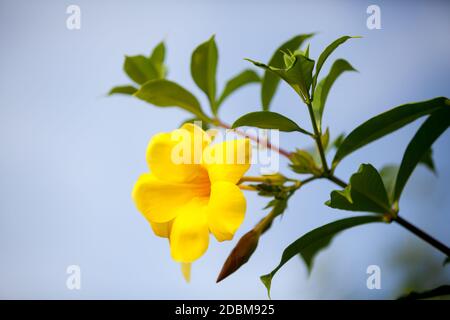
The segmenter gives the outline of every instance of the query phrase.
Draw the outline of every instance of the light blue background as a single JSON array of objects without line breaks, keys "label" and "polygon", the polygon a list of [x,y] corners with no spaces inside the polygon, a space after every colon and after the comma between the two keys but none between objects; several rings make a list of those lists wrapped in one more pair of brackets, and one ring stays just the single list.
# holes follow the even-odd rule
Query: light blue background
[{"label": "light blue background", "polygon": [[[168,46],[169,77],[195,92],[206,106],[204,97],[190,78],[189,65],[191,51],[214,33],[220,50],[219,85],[249,64],[242,58],[249,57],[266,62],[280,43],[298,33],[320,32],[311,42],[311,56],[316,57],[329,42],[342,35],[363,35],[363,39],[350,41],[337,50],[333,58],[345,57],[361,72],[342,75],[329,97],[324,122],[331,125],[331,135],[347,132],[366,119],[399,104],[450,94],[449,2],[441,1],[406,2],[379,1],[7,1],[0,2],[0,147],[0,298],[111,298],[264,299],[268,296],[258,278],[277,264],[283,248],[304,233],[320,225],[350,214],[323,206],[334,186],[324,181],[309,185],[294,197],[286,213],[263,238],[251,261],[235,274],[218,285],[215,280],[223,262],[239,237],[264,215],[261,199],[249,194],[247,217],[235,240],[219,245],[212,239],[209,251],[193,266],[192,283],[186,284],[182,279],[178,265],[171,261],[167,241],[154,236],[145,220],[135,209],[129,194],[138,175],[146,171],[145,151],[149,138],[157,132],[172,130],[189,116],[177,109],[161,110],[129,97],[105,97],[105,93],[114,85],[129,83],[121,68],[124,54],[146,54],[163,38]],[[301,259],[293,259],[274,277],[272,298],[394,298],[408,289],[426,289],[450,281],[450,267],[442,268],[443,255],[396,224],[364,226],[341,234],[328,249],[320,254],[310,278]],[[401,205],[401,215],[450,245],[450,227],[448,190],[450,177],[449,133],[437,140],[434,156],[438,172],[437,178],[423,167],[417,169],[405,190]],[[387,163],[399,163],[405,147],[419,125],[420,121],[346,158],[337,173],[345,179],[364,161],[379,167]],[[260,106],[258,87],[252,86],[236,94],[223,105],[222,116],[228,123]],[[307,127],[308,116],[295,94],[282,84],[273,102],[273,110],[286,114]],[[73,292],[66,288],[66,267],[72,264],[81,265],[83,289]],[[66,28],[66,6],[77,3],[81,8],[81,31],[71,31]],[[382,290],[366,289],[366,267],[372,264],[380,265],[382,272]],[[366,29],[366,7],[374,3],[381,6],[382,30]],[[288,149],[308,146],[309,141],[297,133],[281,136],[281,144]]]}]

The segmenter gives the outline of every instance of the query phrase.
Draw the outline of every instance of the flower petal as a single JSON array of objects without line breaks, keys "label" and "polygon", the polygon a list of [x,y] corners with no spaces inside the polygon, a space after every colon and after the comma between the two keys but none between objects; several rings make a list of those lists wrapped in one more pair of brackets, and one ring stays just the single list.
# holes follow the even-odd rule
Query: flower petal
[{"label": "flower petal", "polygon": [[218,241],[231,240],[235,233],[242,223],[244,219],[246,208],[246,200],[241,190],[235,185],[229,182],[219,181],[211,185],[211,192],[210,199],[207,210],[208,215],[208,225],[210,230],[214,235]]},{"label": "flower petal", "polygon": [[199,258],[207,249],[209,242],[209,233],[205,209],[208,202],[208,198],[196,198],[178,211],[180,211],[174,221],[170,236],[170,244],[172,257],[175,261],[187,263],[191,262]]},{"label": "flower petal", "polygon": [[162,223],[170,221],[176,217],[179,209],[184,206],[196,197],[207,197],[210,192],[209,184],[192,184],[169,182],[159,180],[154,174],[142,174],[139,178],[135,185],[132,193],[132,197],[139,211],[151,222]]},{"label": "flower petal", "polygon": [[219,181],[229,181],[235,185],[250,167],[251,155],[251,145],[249,139],[238,139],[236,140],[232,140],[219,143],[206,147],[203,153],[203,166],[207,169],[210,181],[212,183]]},{"label": "flower petal", "polygon": [[181,269],[183,277],[187,283],[189,283],[191,278],[191,263],[181,263]]},{"label": "flower petal", "polygon": [[155,174],[159,179],[169,181],[180,182],[207,181],[207,173],[201,165],[202,150],[211,142],[209,135],[200,128],[191,124],[186,124],[181,128],[168,133],[161,133],[153,136],[148,146],[147,151],[146,158],[151,172]]},{"label": "flower petal", "polygon": [[169,238],[170,233],[173,221],[166,222],[162,223],[158,223],[150,221],[149,222],[153,231],[157,236],[165,238]]}]

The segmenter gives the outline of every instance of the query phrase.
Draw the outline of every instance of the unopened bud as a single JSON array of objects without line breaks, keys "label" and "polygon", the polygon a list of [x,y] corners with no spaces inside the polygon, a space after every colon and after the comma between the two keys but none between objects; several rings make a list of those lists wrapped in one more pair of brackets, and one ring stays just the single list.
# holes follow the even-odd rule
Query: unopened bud
[{"label": "unopened bud", "polygon": [[218,277],[216,282],[219,282],[233,273],[237,270],[248,261],[251,256],[255,250],[258,244],[260,233],[254,229],[252,229],[243,236],[241,238],[233,249],[230,254],[226,260]]}]

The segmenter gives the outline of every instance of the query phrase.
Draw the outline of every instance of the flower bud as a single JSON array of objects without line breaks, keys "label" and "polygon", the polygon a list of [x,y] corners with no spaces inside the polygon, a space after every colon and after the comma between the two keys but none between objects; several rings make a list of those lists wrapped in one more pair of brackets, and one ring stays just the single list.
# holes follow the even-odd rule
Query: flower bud
[{"label": "flower bud", "polygon": [[233,249],[230,254],[226,260],[216,281],[219,282],[233,273],[237,270],[248,261],[251,256],[255,250],[258,244],[260,233],[254,229],[252,229],[243,236],[241,238]]}]

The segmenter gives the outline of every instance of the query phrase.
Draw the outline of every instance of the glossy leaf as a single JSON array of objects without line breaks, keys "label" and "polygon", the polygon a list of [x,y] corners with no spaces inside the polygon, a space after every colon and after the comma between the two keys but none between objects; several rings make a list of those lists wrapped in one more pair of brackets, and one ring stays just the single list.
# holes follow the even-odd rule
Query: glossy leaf
[{"label": "glossy leaf", "polygon": [[357,226],[369,223],[382,221],[382,217],[376,216],[362,216],[358,217],[353,217],[340,220],[322,226],[307,233],[292,243],[284,250],[279,264],[271,273],[261,276],[261,280],[266,287],[270,296],[271,283],[274,276],[290,259],[298,254],[302,257],[309,269],[312,267],[315,256],[330,243],[334,236],[335,236],[342,231]]},{"label": "glossy leaf", "polygon": [[398,173],[399,167],[395,165],[385,165],[379,172],[384,184],[387,193],[389,198],[390,202],[393,202],[396,178]]},{"label": "glossy leaf", "polygon": [[260,82],[260,78],[258,74],[254,71],[249,69],[246,69],[228,81],[217,103],[217,109],[221,105],[226,98],[237,90],[244,86],[248,84]]},{"label": "glossy leaf", "polygon": [[343,133],[342,133],[336,137],[328,146],[325,151],[328,153],[329,152],[333,149],[338,149],[342,143],[345,138],[345,134]]},{"label": "glossy leaf", "polygon": [[209,100],[212,111],[215,112],[216,108],[215,104],[216,94],[216,73],[218,58],[218,50],[216,45],[214,35],[209,40],[198,46],[194,51],[191,58],[191,74],[194,81],[201,90],[205,93]]},{"label": "glossy leaf", "polygon": [[341,74],[347,71],[356,71],[347,61],[343,59],[339,59],[334,62],[332,66],[328,75],[323,79],[319,83],[315,90],[314,97],[312,104],[317,124],[319,128],[321,127],[322,117],[325,106],[326,101],[330,90],[334,83]]},{"label": "glossy leaf", "polygon": [[[300,35],[297,35],[281,45],[274,53],[268,63],[268,65],[279,68],[283,68],[284,64],[284,56],[283,52],[294,51],[300,47],[304,41],[313,36],[315,34],[304,34]],[[278,76],[266,70],[263,77],[262,81],[261,90],[261,100],[263,108],[266,111],[270,109],[270,105],[278,86],[280,80]]]},{"label": "glossy leaf", "polygon": [[317,61],[315,73],[313,79],[313,90],[315,89],[320,71],[328,57],[332,54],[335,49],[348,40],[352,38],[359,38],[361,37],[344,36],[337,39],[325,48],[325,49],[320,55]]},{"label": "glossy leaf", "polygon": [[385,112],[367,121],[352,131],[345,139],[335,155],[333,162],[333,168],[345,157],[356,150],[394,131],[399,129],[417,119],[421,117],[432,113],[440,109],[450,107],[450,100],[444,97],[438,97],[438,98],[416,103],[411,103],[405,104]]},{"label": "glossy leaf", "polygon": [[330,135],[329,128],[327,127],[325,131],[326,132],[321,135],[321,142],[324,149],[327,150],[329,145]]},{"label": "glossy leaf", "polygon": [[267,111],[258,111],[249,113],[243,116],[238,119],[233,123],[232,128],[235,128],[243,126],[248,126],[261,128],[266,129],[277,129],[281,131],[288,132],[298,131],[306,134],[310,134],[307,131],[298,126],[295,122],[288,118],[278,113]]},{"label": "glossy leaf", "polygon": [[349,185],[344,190],[338,191],[331,191],[330,200],[326,202],[326,205],[337,209],[353,211],[359,211],[381,213],[381,214],[389,212],[390,208],[390,203],[382,178],[376,169],[371,164],[362,164],[357,172],[351,176]]},{"label": "glossy leaf", "polygon": [[108,95],[119,94],[133,95],[138,89],[133,86],[129,85],[126,85],[122,86],[118,86],[113,88],[109,91]]},{"label": "glossy leaf", "polygon": [[126,56],[124,64],[124,70],[129,77],[135,82],[139,84],[142,84],[150,80],[157,79],[158,77],[158,72],[153,64],[150,59],[142,55],[137,55],[135,56]]},{"label": "glossy leaf", "polygon": [[434,162],[432,155],[433,155],[433,151],[431,147],[430,149],[428,149],[419,162],[419,164],[423,164],[426,167],[431,171],[436,174],[436,170]]},{"label": "glossy leaf", "polygon": [[257,66],[271,72],[288,83],[297,93],[305,102],[309,102],[309,90],[311,86],[312,80],[312,71],[314,67],[314,61],[300,54],[295,56],[295,61],[290,67],[286,69],[269,66],[259,62],[248,59],[247,60],[251,62]]},{"label": "glossy leaf", "polygon": [[404,154],[397,177],[396,183],[394,200],[398,200],[410,176],[417,165],[429,150],[435,141],[450,125],[450,108],[445,108],[434,113],[423,123],[409,144]]},{"label": "glossy leaf", "polygon": [[208,121],[208,117],[202,112],[199,102],[191,93],[176,83],[167,80],[160,79],[149,81],[142,86],[134,95],[139,98],[154,105],[162,107],[170,107],[174,106],[179,107],[188,111],[195,115],[204,121]]}]

